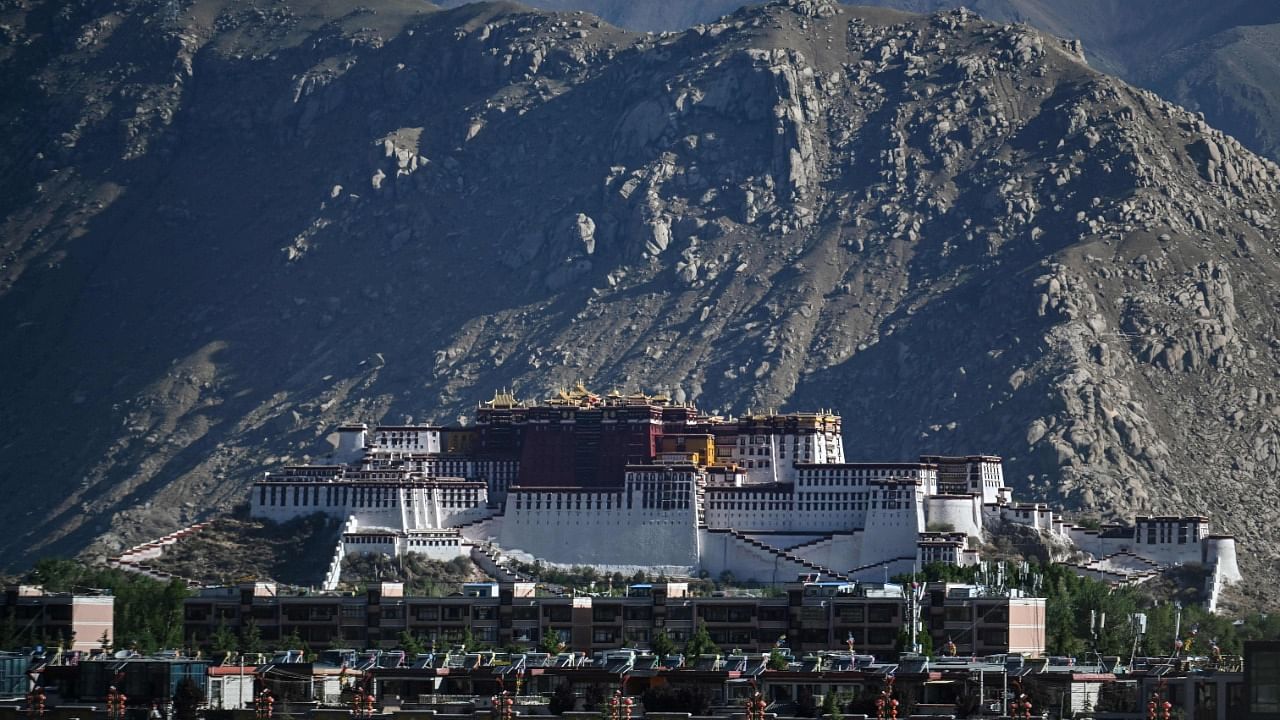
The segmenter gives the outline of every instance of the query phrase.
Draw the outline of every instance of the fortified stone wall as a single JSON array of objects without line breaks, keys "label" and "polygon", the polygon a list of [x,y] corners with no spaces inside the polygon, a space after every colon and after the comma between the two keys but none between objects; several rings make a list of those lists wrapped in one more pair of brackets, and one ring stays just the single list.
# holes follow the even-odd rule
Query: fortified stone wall
[{"label": "fortified stone wall", "polygon": [[509,492],[498,533],[499,543],[504,550],[521,552],[557,565],[591,565],[614,568],[647,568],[668,567],[690,569],[697,567],[699,555],[696,507],[692,502],[686,507],[666,509],[641,507],[638,501],[627,507],[624,492],[598,492],[551,490]]},{"label": "fortified stone wall", "polygon": [[950,527],[950,531],[981,537],[983,532],[983,521],[980,496],[931,496],[926,499],[926,528]]},{"label": "fortified stone wall", "polygon": [[866,563],[863,547],[865,534],[862,530],[843,533],[838,533],[813,543],[791,548],[790,553],[811,562],[842,573]]},{"label": "fortified stone wall", "polygon": [[727,531],[705,529],[700,531],[701,562],[700,569],[714,578],[727,571],[740,580],[752,580],[760,582],[780,582],[791,581],[800,575],[814,572],[813,568],[786,557],[778,552],[771,552],[752,543],[748,539]]},{"label": "fortified stone wall", "polygon": [[255,485],[250,498],[250,517],[282,522],[319,513],[341,520],[354,516],[361,526],[409,530],[453,527],[488,517],[487,494],[484,488],[476,484],[436,487],[395,487],[384,484],[302,482],[263,482]]}]

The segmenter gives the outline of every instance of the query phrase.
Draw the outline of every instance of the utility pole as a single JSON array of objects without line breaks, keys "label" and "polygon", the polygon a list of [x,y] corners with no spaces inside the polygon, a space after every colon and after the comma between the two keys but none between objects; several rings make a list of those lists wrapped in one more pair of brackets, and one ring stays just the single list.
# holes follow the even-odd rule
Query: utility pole
[{"label": "utility pole", "polygon": [[1002,677],[1001,717],[1008,717],[1008,667],[1007,656],[1003,668]]},{"label": "utility pole", "polygon": [[1174,604],[1176,612],[1175,625],[1175,629],[1173,638],[1174,642],[1174,654],[1177,655],[1180,648],[1180,625],[1181,621],[1182,605],[1180,601],[1175,601]]},{"label": "utility pole", "polygon": [[980,715],[986,715],[985,694],[985,672],[981,665],[979,667],[979,695]]},{"label": "utility pole", "polygon": [[916,596],[917,595],[916,588],[917,583],[913,581],[910,588],[910,607],[911,623],[910,640],[912,652],[919,653],[919,647],[917,640],[918,610]]}]

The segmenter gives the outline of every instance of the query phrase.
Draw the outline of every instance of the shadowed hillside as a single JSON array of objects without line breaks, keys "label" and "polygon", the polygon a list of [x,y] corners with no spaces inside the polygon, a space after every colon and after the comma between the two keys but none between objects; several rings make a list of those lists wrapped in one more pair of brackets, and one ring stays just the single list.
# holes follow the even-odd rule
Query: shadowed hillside
[{"label": "shadowed hillside", "polygon": [[0,277],[0,468],[11,500],[0,507],[6,564],[91,543],[103,554],[238,503],[259,472],[328,453],[331,428],[344,420],[453,421],[501,386],[532,397],[581,378],[598,387],[661,389],[708,409],[832,407],[842,413],[851,459],[909,459],[923,452],[999,452],[1018,492],[1109,512],[1209,513],[1218,529],[1240,533],[1253,567],[1275,571],[1274,530],[1262,510],[1277,493],[1279,332],[1275,325],[1277,168],[1187,112],[1085,66],[1072,44],[956,11],[924,16],[805,0],[770,4],[676,35],[648,36],[622,31],[585,14],[544,14],[501,3],[445,11],[406,1],[367,6],[230,1],[23,3],[0,13],[10,39],[0,58],[3,249]]}]

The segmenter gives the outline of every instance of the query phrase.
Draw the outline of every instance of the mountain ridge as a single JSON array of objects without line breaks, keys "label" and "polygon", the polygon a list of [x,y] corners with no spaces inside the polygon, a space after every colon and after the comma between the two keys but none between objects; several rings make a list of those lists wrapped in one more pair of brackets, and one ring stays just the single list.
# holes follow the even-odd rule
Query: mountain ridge
[{"label": "mountain ridge", "polygon": [[[1207,6],[1198,0],[1117,2],[1110,0],[859,0],[846,5],[876,5],[925,14],[965,7],[985,18],[1002,23],[1027,24],[1067,40],[1079,39],[1091,66],[1157,92],[1170,101],[1205,113],[1211,124],[1237,137],[1257,153],[1280,159],[1273,118],[1280,114],[1275,47],[1280,40],[1280,8],[1251,0],[1231,0]],[[712,21],[744,4],[739,0],[709,0],[685,4],[646,0],[530,0],[531,5],[552,10],[585,10],[605,18],[619,26],[641,31],[677,31]],[[456,6],[469,0],[444,0],[445,5]],[[1242,63],[1250,64],[1252,72],[1241,72]]]},{"label": "mountain ridge", "polygon": [[[450,422],[500,386],[536,395],[575,381],[657,389],[710,409],[833,407],[843,411],[850,459],[904,459],[929,451],[1002,453],[1018,493],[1122,515],[1138,511],[1205,513],[1256,551],[1253,569],[1276,570],[1259,504],[1274,491],[1279,438],[1267,379],[1280,365],[1267,296],[1280,274],[1271,240],[1278,169],[1183,110],[1086,67],[1072,44],[956,11],[926,16],[797,0],[742,12],[688,33],[660,37],[622,31],[585,14],[539,14],[508,5],[348,13],[332,20],[288,7],[264,21],[249,3],[188,6],[145,59],[128,33],[64,51],[65,74],[99,63],[81,82],[93,92],[22,103],[48,113],[48,134],[21,134],[4,145],[9,175],[41,186],[2,208],[9,265],[0,276],[0,341],[17,350],[3,360],[0,463],[13,482],[5,558],[69,551],[90,540],[99,555],[237,502],[256,472],[327,453],[325,434],[347,419]],[[145,28],[153,5],[109,4],[111,11],[75,26]]]}]

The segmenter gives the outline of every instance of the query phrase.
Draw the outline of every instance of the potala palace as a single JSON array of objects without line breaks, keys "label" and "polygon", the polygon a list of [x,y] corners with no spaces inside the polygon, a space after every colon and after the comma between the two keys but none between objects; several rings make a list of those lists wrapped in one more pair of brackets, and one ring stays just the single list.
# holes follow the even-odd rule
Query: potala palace
[{"label": "potala palace", "polygon": [[345,523],[326,584],[336,587],[342,557],[355,553],[421,553],[435,559],[450,559],[476,549],[560,566],[591,565],[610,571],[645,571],[680,576],[729,571],[737,578],[776,583],[815,574],[831,578],[879,580],[933,562],[965,565],[979,562],[983,538],[1009,524],[1023,526],[1071,552],[1079,572],[1118,582],[1139,581],[1170,565],[1201,564],[1209,571],[1211,590],[1239,580],[1234,537],[1210,534],[1208,517],[1137,517],[1133,524],[1087,529],[1063,520],[1047,505],[1015,503],[1004,479],[999,456],[921,456],[916,462],[846,463],[839,416],[832,412],[711,416],[660,395],[595,394],[580,386],[541,402],[526,403],[503,391],[477,409],[474,424],[460,427],[344,425],[337,430],[335,450],[328,464],[290,466],[253,483],[252,516],[280,521],[321,512]]}]

